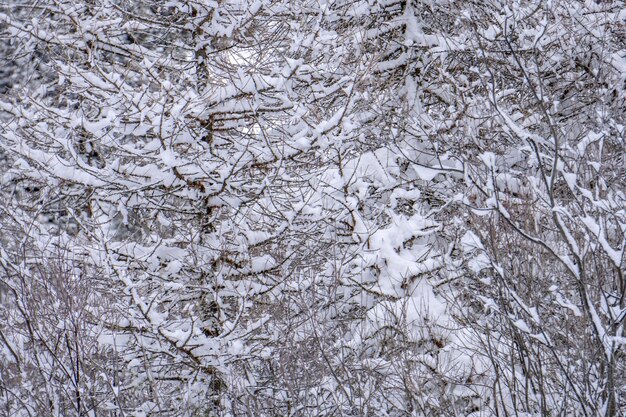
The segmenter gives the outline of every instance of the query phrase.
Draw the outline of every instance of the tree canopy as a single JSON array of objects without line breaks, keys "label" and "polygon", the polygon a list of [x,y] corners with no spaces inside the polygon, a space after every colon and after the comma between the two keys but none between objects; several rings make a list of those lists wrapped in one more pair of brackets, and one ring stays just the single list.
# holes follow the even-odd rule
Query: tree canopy
[{"label": "tree canopy", "polygon": [[626,10],[620,1],[544,0],[445,0],[5,0],[0,6],[0,412],[8,416],[622,416],[626,411],[626,275],[625,267],[626,225]]}]

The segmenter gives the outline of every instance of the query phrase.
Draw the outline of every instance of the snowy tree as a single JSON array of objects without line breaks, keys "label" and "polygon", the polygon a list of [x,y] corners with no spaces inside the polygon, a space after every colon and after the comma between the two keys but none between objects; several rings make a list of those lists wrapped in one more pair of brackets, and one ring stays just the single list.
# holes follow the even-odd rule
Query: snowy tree
[{"label": "snowy tree", "polygon": [[624,261],[625,228],[624,207],[624,61],[623,12],[615,3],[584,4],[568,2],[534,3],[486,15],[473,15],[474,48],[478,51],[472,69],[477,87],[468,109],[478,123],[469,136],[474,138],[475,155],[465,155],[465,179],[468,184],[464,202],[472,210],[467,219],[470,229],[461,242],[471,257],[468,266],[475,278],[470,292],[489,312],[483,329],[483,345],[491,360],[498,379],[494,392],[499,413],[525,412],[540,415],[622,415],[624,410],[624,379],[623,332],[625,300]]},{"label": "snowy tree", "polygon": [[624,322],[626,315],[624,269],[624,124],[625,14],[617,2],[542,1],[320,1],[250,0],[188,1],[119,0],[43,1],[12,0],[0,8],[0,154],[0,230],[0,406],[7,415],[101,416],[146,415],[309,415],[420,416],[559,415],[616,416],[624,413]]},{"label": "snowy tree", "polygon": [[[3,186],[26,219],[21,221],[24,237],[16,236],[15,248],[8,242],[3,256],[7,270],[7,315],[17,310],[24,291],[19,282],[8,278],[14,274],[22,280],[46,264],[36,258],[24,265],[24,239],[43,249],[59,247],[62,264],[81,254],[85,268],[97,270],[103,281],[98,287],[82,282],[97,298],[112,300],[105,313],[98,312],[102,304],[86,302],[85,308],[96,320],[80,331],[92,334],[99,328],[89,353],[106,352],[102,365],[109,390],[101,389],[92,403],[74,401],[70,406],[51,398],[57,415],[109,412],[116,413],[175,415],[218,412],[228,405],[226,393],[229,364],[254,348],[242,348],[249,334],[264,322],[262,313],[248,314],[255,298],[279,285],[276,271],[292,254],[269,250],[282,237],[267,230],[287,222],[287,211],[277,220],[260,211],[272,185],[266,180],[285,171],[283,122],[272,115],[290,105],[279,89],[289,73],[282,71],[285,31],[272,4],[257,5],[234,2],[215,8],[194,3],[90,2],[51,2],[45,5],[17,4],[0,17],[24,50],[45,50],[47,81],[27,84],[4,98],[2,145],[13,163],[3,177]],[[42,398],[25,384],[9,385],[24,402],[6,401],[10,414],[28,413]],[[61,379],[49,386],[52,396],[66,398],[67,379]],[[6,346],[12,346],[21,335],[6,335]],[[26,336],[26,345],[36,343],[32,334]],[[77,271],[61,273],[67,280]]]}]

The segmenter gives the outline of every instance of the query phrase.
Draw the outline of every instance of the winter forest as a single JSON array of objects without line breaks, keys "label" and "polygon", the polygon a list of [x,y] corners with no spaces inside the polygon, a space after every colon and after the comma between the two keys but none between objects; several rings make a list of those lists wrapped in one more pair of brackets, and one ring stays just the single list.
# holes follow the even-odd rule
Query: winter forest
[{"label": "winter forest", "polygon": [[226,416],[516,417],[625,416],[626,405],[626,5],[615,0],[0,0],[0,417],[203,417]]}]

